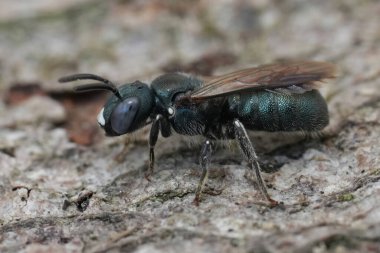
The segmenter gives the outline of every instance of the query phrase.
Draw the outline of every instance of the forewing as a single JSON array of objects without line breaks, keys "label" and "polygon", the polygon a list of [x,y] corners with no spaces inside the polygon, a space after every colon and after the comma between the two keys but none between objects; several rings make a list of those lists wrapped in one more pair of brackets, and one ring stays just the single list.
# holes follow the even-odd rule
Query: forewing
[{"label": "forewing", "polygon": [[269,90],[294,93],[300,93],[317,88],[317,84],[328,78],[334,78],[336,70],[334,65],[329,63],[323,62],[306,61],[302,62],[298,62],[278,63],[240,70],[228,74],[207,79],[207,80],[203,86],[193,91],[190,96],[190,100],[198,100],[228,95],[233,93],[237,93],[245,91],[266,90]]}]

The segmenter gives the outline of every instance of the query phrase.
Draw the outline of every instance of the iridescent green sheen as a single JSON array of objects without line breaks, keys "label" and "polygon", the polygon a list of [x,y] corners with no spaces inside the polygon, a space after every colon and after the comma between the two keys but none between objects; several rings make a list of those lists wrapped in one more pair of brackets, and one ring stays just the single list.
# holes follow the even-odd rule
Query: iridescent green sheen
[{"label": "iridescent green sheen", "polygon": [[247,129],[253,130],[272,131],[317,131],[323,129],[329,122],[327,105],[320,93],[316,90],[312,90],[301,94],[286,94],[273,91],[262,91],[240,95],[239,99],[229,99],[230,106],[235,108],[233,115],[240,119]]}]

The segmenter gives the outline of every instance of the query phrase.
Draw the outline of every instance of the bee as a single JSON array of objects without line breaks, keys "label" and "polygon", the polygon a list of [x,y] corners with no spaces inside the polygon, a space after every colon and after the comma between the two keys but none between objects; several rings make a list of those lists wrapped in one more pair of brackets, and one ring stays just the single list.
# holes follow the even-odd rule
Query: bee
[{"label": "bee", "polygon": [[249,165],[248,171],[254,173],[260,190],[263,196],[271,206],[275,206],[278,202],[272,199],[262,178],[257,156],[246,130],[256,131],[283,132],[301,131],[308,132],[318,132],[328,125],[329,121],[327,104],[317,89],[327,79],[334,78],[336,70],[334,65],[326,62],[306,61],[294,61],[277,63],[239,70],[223,75],[207,78],[201,78],[191,75],[180,73],[170,73],[161,75],[154,79],[149,86],[145,83],[138,81],[124,84],[118,87],[110,81],[102,77],[91,74],[75,74],[60,78],[59,82],[65,83],[80,80],[93,80],[98,82],[78,86],[73,89],[77,92],[86,92],[96,90],[110,90],[112,94],[100,112],[97,119],[99,124],[104,130],[107,136],[119,136],[133,132],[147,125],[151,125],[149,137],[149,165],[145,174],[146,178],[150,177],[154,169],[155,156],[154,150],[160,131],[163,138],[171,137],[173,131],[181,135],[192,136],[200,136],[204,138],[200,154],[199,161],[202,172],[195,194],[194,202],[197,206],[201,199],[202,190],[207,180],[209,164],[217,140],[236,140]]}]

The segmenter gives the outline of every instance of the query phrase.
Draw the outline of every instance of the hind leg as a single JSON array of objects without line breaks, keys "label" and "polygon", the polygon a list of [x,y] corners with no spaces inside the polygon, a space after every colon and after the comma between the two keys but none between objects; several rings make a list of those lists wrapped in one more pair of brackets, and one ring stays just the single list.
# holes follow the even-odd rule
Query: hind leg
[{"label": "hind leg", "polygon": [[261,170],[258,161],[258,159],[252,144],[247,133],[243,124],[237,119],[233,120],[233,124],[235,132],[235,136],[244,155],[245,155],[248,160],[250,167],[251,170],[254,171],[259,188],[261,192],[266,199],[270,204],[271,206],[275,206],[278,204],[277,201],[273,200],[268,193],[267,190],[266,186],[262,178],[260,170]]}]

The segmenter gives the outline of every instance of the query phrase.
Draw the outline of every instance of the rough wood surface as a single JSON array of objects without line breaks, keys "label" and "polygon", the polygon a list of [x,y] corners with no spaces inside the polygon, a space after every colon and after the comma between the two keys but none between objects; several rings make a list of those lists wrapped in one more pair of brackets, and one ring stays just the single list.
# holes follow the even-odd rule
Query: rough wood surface
[{"label": "rough wood surface", "polygon": [[[380,252],[380,1],[227,1],[102,1],[98,0],[68,1],[58,5],[36,0],[21,4],[16,1],[5,0],[0,3],[0,116],[0,252],[302,252]],[[257,148],[265,171],[264,176],[272,196],[284,204],[272,209],[262,205],[259,192],[245,176],[246,164],[235,147],[219,148],[212,159],[212,170],[207,186],[211,190],[222,190],[218,196],[205,195],[199,208],[192,204],[199,175],[198,164],[199,146],[179,137],[159,140],[156,170],[150,183],[142,175],[148,159],[147,128],[130,138],[104,138],[97,128],[96,115],[105,99],[103,95],[71,95],[69,86],[56,83],[57,78],[68,73],[87,72],[99,74],[116,81],[150,80],[164,71],[182,70],[207,75],[270,62],[285,58],[330,61],[340,68],[340,76],[321,90],[329,105],[331,122],[324,137],[315,139],[284,134],[253,134],[252,140]]]}]

